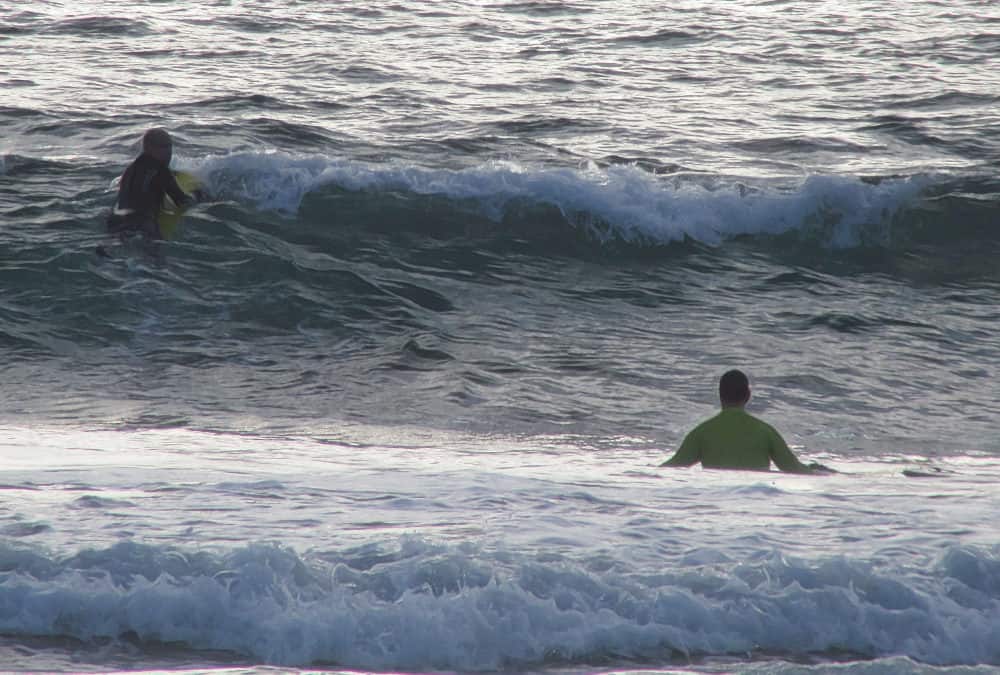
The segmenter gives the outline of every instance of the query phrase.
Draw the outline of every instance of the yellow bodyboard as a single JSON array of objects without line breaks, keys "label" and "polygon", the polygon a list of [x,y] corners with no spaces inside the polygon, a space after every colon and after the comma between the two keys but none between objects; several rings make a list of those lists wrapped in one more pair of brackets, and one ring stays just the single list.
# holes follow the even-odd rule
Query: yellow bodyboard
[{"label": "yellow bodyboard", "polygon": [[[162,237],[168,240],[174,237],[184,213],[187,209],[178,207],[169,196],[165,197],[163,206],[157,216],[156,221]],[[175,171],[174,176],[180,188],[185,192],[189,194],[200,188],[201,182],[195,175],[182,171]]]}]

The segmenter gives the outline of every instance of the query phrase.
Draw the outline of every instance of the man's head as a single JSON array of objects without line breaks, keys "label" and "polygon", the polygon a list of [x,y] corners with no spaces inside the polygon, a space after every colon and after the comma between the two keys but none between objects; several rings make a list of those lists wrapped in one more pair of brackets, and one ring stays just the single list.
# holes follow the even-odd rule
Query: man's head
[{"label": "man's head", "polygon": [[172,158],[172,140],[168,132],[161,128],[154,128],[149,130],[143,135],[142,142],[142,152],[164,163],[169,165]]},{"label": "man's head", "polygon": [[750,388],[749,379],[742,371],[734,369],[726,372],[720,379],[719,386],[719,393],[720,401],[723,407],[740,407],[744,405],[749,401],[751,393]]}]

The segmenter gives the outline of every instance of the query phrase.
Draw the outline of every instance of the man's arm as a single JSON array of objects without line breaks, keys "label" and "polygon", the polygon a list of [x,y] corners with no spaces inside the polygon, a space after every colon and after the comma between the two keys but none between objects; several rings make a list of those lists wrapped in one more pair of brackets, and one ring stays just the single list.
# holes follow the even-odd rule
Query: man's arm
[{"label": "man's arm", "polygon": [[769,453],[772,461],[781,471],[804,474],[813,473],[813,469],[799,461],[778,432],[771,427],[772,437]]},{"label": "man's arm", "polygon": [[170,197],[177,206],[182,206],[191,204],[196,201],[194,197],[185,192],[178,184],[173,172],[168,169],[163,172],[164,190]]},{"label": "man's arm", "polygon": [[684,439],[680,447],[673,456],[660,465],[662,467],[686,467],[697,463],[700,459],[697,440],[693,430]]}]

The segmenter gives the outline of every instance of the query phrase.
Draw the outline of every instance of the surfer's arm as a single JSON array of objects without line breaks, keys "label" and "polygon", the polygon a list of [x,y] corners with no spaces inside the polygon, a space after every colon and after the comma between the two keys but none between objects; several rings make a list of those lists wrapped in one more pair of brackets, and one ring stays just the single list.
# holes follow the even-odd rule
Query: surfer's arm
[{"label": "surfer's arm", "polygon": [[672,457],[660,464],[661,467],[683,467],[692,466],[700,460],[700,455],[697,440],[694,432],[690,432],[684,439],[680,447]]},{"label": "surfer's arm", "polygon": [[109,232],[115,233],[121,230],[126,224],[126,216],[129,212],[119,209],[120,195],[120,191],[116,191],[105,220]]},{"label": "surfer's arm", "polygon": [[770,457],[773,462],[780,470],[785,472],[806,474],[814,472],[813,468],[804,464],[797,458],[777,431],[771,428]]},{"label": "surfer's arm", "polygon": [[164,189],[176,205],[181,206],[188,206],[197,202],[196,197],[185,192],[179,185],[173,173],[168,170],[164,172]]},{"label": "surfer's arm", "polygon": [[105,222],[109,229],[120,227],[124,220],[123,215],[118,212],[118,197],[116,193],[114,200],[110,205],[105,221]]}]

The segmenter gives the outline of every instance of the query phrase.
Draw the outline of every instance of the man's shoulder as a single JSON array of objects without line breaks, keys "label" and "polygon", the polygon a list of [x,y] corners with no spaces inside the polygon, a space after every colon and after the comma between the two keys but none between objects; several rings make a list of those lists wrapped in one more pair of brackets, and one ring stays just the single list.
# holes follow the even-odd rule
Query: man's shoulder
[{"label": "man's shoulder", "polygon": [[128,164],[123,172],[123,176],[133,174],[140,167],[139,158],[137,157]]},{"label": "man's shoulder", "polygon": [[708,429],[710,429],[718,424],[720,419],[720,415],[718,413],[701,421],[692,428],[689,434],[698,434],[703,432]]},{"label": "man's shoulder", "polygon": [[711,437],[721,432],[730,427],[732,423],[730,416],[726,415],[725,411],[721,411],[703,420],[693,427],[688,434],[688,438],[695,439],[706,437]]},{"label": "man's shoulder", "polygon": [[126,168],[122,175],[123,179],[127,177],[135,176],[140,177],[144,180],[153,175],[157,172],[157,166],[153,163],[149,162],[145,155],[140,155],[133,160]]},{"label": "man's shoulder", "polygon": [[697,445],[701,439],[711,427],[713,417],[704,420],[692,427],[683,437],[682,445],[686,446]]},{"label": "man's shoulder", "polygon": [[776,428],[767,422],[755,416],[748,413],[747,415],[755,426],[760,432],[783,442],[783,438]]},{"label": "man's shoulder", "polygon": [[773,426],[742,408],[738,409],[724,409],[712,417],[708,418],[698,425],[695,429],[709,429],[717,427],[740,428],[748,431],[769,434],[779,434]]},{"label": "man's shoulder", "polygon": [[778,433],[774,427],[760,418],[742,409],[727,409],[722,410],[698,423],[689,433],[693,434],[720,427],[732,427],[751,428],[769,433]]},{"label": "man's shoulder", "polygon": [[744,414],[747,419],[752,423],[760,426],[767,429],[773,430],[775,428],[764,420],[756,415],[750,413],[744,410]]}]

